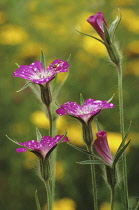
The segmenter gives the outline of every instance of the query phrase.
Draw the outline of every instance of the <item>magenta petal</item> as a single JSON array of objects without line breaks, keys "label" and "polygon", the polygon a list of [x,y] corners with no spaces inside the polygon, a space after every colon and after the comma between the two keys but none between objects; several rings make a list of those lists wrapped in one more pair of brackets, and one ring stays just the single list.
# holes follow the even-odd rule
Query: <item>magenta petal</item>
[{"label": "magenta petal", "polygon": [[108,145],[106,132],[104,131],[100,131],[96,134],[97,138],[94,142],[94,145],[96,150],[101,157],[102,157],[104,161],[110,165],[112,165],[113,161],[113,159]]},{"label": "magenta petal", "polygon": [[47,71],[54,71],[56,73],[65,72],[69,71],[66,69],[70,66],[69,65],[67,61],[63,61],[63,60],[58,59],[56,60],[55,60],[50,64],[46,70]]},{"label": "magenta petal", "polygon": [[67,61],[59,60],[55,60],[50,64],[46,70],[45,70],[43,66],[40,62],[41,61],[36,61],[33,63],[29,65],[21,65],[15,72],[14,70],[13,76],[18,77],[20,77],[27,80],[32,81],[32,82],[37,84],[41,84],[49,82],[54,78],[56,74],[61,72],[65,72],[69,71],[66,69],[70,66],[69,65]]},{"label": "magenta petal", "polygon": [[90,16],[87,20],[93,27],[103,40],[104,40],[104,32],[103,23],[107,26],[106,22],[102,13],[100,12],[98,12],[98,13],[92,16]]},{"label": "magenta petal", "polygon": [[102,110],[100,109],[112,108],[115,106],[111,103],[107,103],[107,102],[105,99],[104,101],[92,99],[88,99],[86,100],[85,100],[83,105],[82,106],[78,104],[75,102],[71,102],[69,101],[62,105],[61,104],[61,108],[57,109],[56,112],[57,114],[61,115],[65,115],[67,114],[72,115],[72,116],[82,120],[87,123],[89,119],[93,119],[93,115],[94,116]]},{"label": "magenta petal", "polygon": [[16,152],[21,153],[27,151],[27,149],[25,148],[16,148]]},{"label": "magenta petal", "polygon": [[56,111],[57,114],[61,116],[64,115],[68,114],[67,113],[63,108],[58,108]]}]

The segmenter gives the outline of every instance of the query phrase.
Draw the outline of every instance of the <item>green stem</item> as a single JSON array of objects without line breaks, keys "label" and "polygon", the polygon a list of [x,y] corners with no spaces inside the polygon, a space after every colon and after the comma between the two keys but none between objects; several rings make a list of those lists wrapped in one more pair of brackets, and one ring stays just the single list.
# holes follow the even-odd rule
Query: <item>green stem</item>
[{"label": "green stem", "polygon": [[[95,165],[93,164],[90,165],[91,170],[91,174],[92,184],[93,196],[94,204],[94,208],[92,209],[97,210],[98,210],[98,206],[97,195],[97,189],[96,180]],[[92,153],[93,151],[92,150],[92,146],[87,146],[87,148],[88,152]],[[88,157],[90,158],[88,159],[93,160],[93,157],[91,156]]]},{"label": "green stem", "polygon": [[[120,127],[122,138],[123,141],[124,137],[124,121],[123,104],[123,98],[122,81],[122,66],[120,63],[118,66],[117,64],[118,72],[118,83],[119,99],[119,104],[120,120]],[[126,159],[126,155],[125,151],[122,155],[123,177],[124,191],[124,195],[125,209],[127,210],[129,209],[128,200],[128,192],[127,175],[127,168]]]},{"label": "green stem", "polygon": [[47,109],[49,121],[50,126],[49,129],[49,136],[52,137],[53,133],[53,120],[51,111],[50,106],[47,106]]},{"label": "green stem", "polygon": [[52,196],[51,191],[50,182],[48,179],[46,182],[44,181],[45,186],[47,195],[47,210],[52,210]]},{"label": "green stem", "polygon": [[114,210],[114,201],[115,193],[115,189],[111,188],[111,210]]}]

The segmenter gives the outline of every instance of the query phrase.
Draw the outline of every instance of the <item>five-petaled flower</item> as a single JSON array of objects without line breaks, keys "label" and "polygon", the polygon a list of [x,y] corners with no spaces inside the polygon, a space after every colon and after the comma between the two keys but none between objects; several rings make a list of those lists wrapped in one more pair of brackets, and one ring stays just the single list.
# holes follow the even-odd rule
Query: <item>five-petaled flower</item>
[{"label": "five-petaled flower", "polygon": [[[43,136],[40,141],[41,142],[38,142],[34,140],[23,142],[25,143],[18,142],[19,145],[23,147],[24,148],[17,148],[16,151],[17,152],[21,153],[27,151],[28,149],[32,151],[30,152],[33,152],[39,156],[43,157],[44,158],[45,158],[49,151],[57,145],[57,143],[61,141],[61,142],[65,142],[69,141],[68,138],[69,137],[65,137],[62,135],[56,135],[56,136],[52,138],[53,137],[47,136]],[[62,139],[63,137],[63,141]]]},{"label": "five-petaled flower", "polygon": [[102,39],[105,40],[104,29],[103,25],[104,23],[107,28],[107,25],[103,15],[101,12],[98,12],[98,13],[94,15],[89,17],[87,20],[93,27]]},{"label": "five-petaled flower", "polygon": [[84,101],[83,105],[80,105],[75,102],[71,102],[69,101],[64,104],[65,105],[60,105],[61,108],[58,108],[56,111],[57,114],[62,115],[66,115],[68,114],[86,123],[91,119],[94,119],[92,118],[102,110],[100,109],[112,108],[115,106],[111,103],[109,103],[105,100],[103,101],[92,99],[88,99]]},{"label": "five-petaled flower", "polygon": [[100,132],[96,133],[97,138],[94,142],[94,146],[97,152],[108,165],[112,165],[113,161],[113,160],[109,147],[107,139],[107,135],[105,131],[98,131]]},{"label": "five-petaled flower", "polygon": [[61,60],[57,59],[58,60],[54,60],[45,70],[43,66],[40,61],[35,61],[35,62],[29,65],[21,65],[15,72],[14,70],[13,76],[17,77],[21,77],[22,78],[33,82],[34,83],[38,84],[42,84],[42,85],[49,82],[54,78],[57,73],[65,72],[69,71],[67,69],[69,66],[68,62],[66,61]]}]

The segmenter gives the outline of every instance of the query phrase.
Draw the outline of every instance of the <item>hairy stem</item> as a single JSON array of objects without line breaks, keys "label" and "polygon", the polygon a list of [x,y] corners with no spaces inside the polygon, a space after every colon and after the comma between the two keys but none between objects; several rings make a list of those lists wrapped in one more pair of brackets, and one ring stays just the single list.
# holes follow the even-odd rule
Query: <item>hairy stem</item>
[{"label": "hairy stem", "polygon": [[[122,137],[122,141],[124,138],[124,121],[123,104],[123,97],[122,80],[122,66],[120,63],[117,67],[118,69],[118,84],[119,100],[119,105],[120,121],[120,129]],[[127,175],[127,168],[126,159],[126,155],[125,151],[122,155],[122,163],[123,173],[122,175],[124,187],[124,195],[125,209],[127,210],[129,209],[128,198],[128,192]],[[124,141],[123,144],[124,146]]]},{"label": "hairy stem", "polygon": [[[94,203],[94,208],[92,209],[97,210],[98,210],[98,206],[97,195],[97,189],[96,180],[95,165],[93,164],[90,165],[91,170],[91,174],[92,184],[93,197]],[[92,146],[89,147],[88,145],[87,148],[88,152],[92,153],[93,151],[92,150]],[[93,160],[93,157],[91,156],[88,157],[90,158],[88,159]]]}]

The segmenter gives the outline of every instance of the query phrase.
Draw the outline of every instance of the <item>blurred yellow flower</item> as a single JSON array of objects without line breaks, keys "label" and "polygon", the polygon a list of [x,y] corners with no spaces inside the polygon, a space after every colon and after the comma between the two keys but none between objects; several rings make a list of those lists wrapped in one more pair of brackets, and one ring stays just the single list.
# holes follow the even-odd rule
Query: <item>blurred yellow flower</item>
[{"label": "blurred yellow flower", "polygon": [[78,26],[77,24],[76,27],[74,28],[76,28],[80,31],[84,33],[88,33],[87,34],[90,32],[93,32],[93,29],[87,21],[85,20],[89,19],[87,18],[94,14],[96,13],[90,12],[84,12],[80,14],[78,18],[79,18]]},{"label": "blurred yellow flower", "polygon": [[122,9],[122,19],[121,23],[125,25],[128,30],[136,34],[138,34],[139,32],[139,15],[136,14],[133,10],[127,9]]},{"label": "blurred yellow flower", "polygon": [[4,12],[0,11],[0,24],[4,24],[6,20],[6,14]]},{"label": "blurred yellow flower", "polygon": [[31,152],[28,151],[24,153],[24,157],[25,157],[23,164],[25,168],[30,169],[32,169],[36,163],[35,161],[37,158],[37,156],[36,156]]},{"label": "blurred yellow flower", "polygon": [[[47,117],[43,111],[38,110],[36,111],[35,112],[31,114],[30,119],[30,121],[34,124],[39,128],[42,128],[49,129],[49,121]],[[67,126],[67,122],[64,117],[58,117],[56,121],[56,127],[61,133],[62,135],[65,131]]]},{"label": "blurred yellow flower", "polygon": [[125,73],[129,74],[133,74],[139,76],[139,61],[130,61],[132,62],[128,62],[126,69],[127,67],[127,71]]},{"label": "blurred yellow flower", "polygon": [[67,130],[67,135],[70,141],[70,143],[72,143],[76,145],[82,146],[85,145],[82,138],[82,132],[81,127],[77,124],[72,124],[71,126],[70,124],[66,130]]},{"label": "blurred yellow flower", "polygon": [[49,129],[49,121],[47,117],[46,116],[42,111],[38,110],[39,111],[35,111],[35,112],[31,114],[30,118],[31,122],[37,126],[38,128],[42,128]]},{"label": "blurred yellow flower", "polygon": [[75,210],[76,208],[75,202],[71,199],[69,198],[65,198],[58,200],[54,202],[54,206],[53,210]]},{"label": "blurred yellow flower", "polygon": [[5,25],[1,28],[0,39],[0,43],[3,44],[14,45],[23,43],[26,39],[27,41],[28,36],[27,32],[22,27],[13,25]]},{"label": "blurred yellow flower", "polygon": [[138,55],[139,55],[139,41],[137,40],[135,40],[130,43],[128,45],[126,49],[127,53],[127,55],[133,57],[131,56]]},{"label": "blurred yellow flower", "polygon": [[100,210],[110,210],[111,208],[111,207],[110,203],[106,202],[103,202],[100,207]]},{"label": "blurred yellow flower", "polygon": [[65,80],[67,76],[67,72],[64,72],[57,74],[56,78],[57,76],[57,81],[56,79],[57,83],[60,83],[64,81],[64,78]]},{"label": "blurred yellow flower", "polygon": [[56,162],[55,175],[56,179],[60,180],[61,179],[63,178],[64,173],[64,169],[62,161],[58,161]]},{"label": "blurred yellow flower", "polygon": [[108,142],[110,149],[111,152],[114,153],[116,152],[121,142],[121,138],[122,140],[121,135],[122,134],[115,132],[107,132],[107,136]]},{"label": "blurred yellow flower", "polygon": [[119,0],[114,0],[110,2],[112,3],[112,4],[116,6],[130,6],[135,4],[136,2],[136,0],[121,0],[123,1]]},{"label": "blurred yellow flower", "polygon": [[[82,45],[85,50],[90,53],[96,56],[101,57],[106,57],[107,53],[105,48],[103,44],[96,40],[92,38],[85,36],[84,36]],[[99,38],[98,35],[94,34],[92,35],[96,37]]]},{"label": "blurred yellow flower", "polygon": [[[81,60],[79,61],[87,65],[88,66],[92,67],[87,69],[92,71],[92,68],[95,68],[98,64],[98,59],[97,58],[93,59],[93,63],[92,60],[92,55],[90,55],[90,52],[86,57],[86,51],[84,50],[80,50],[76,55],[76,57],[75,58],[79,60]],[[84,73],[86,73],[85,70]]]},{"label": "blurred yellow flower", "polygon": [[[29,41],[25,43],[22,47],[20,51],[20,57],[34,57],[35,55],[37,58],[40,53],[40,49],[42,48],[42,44],[37,42],[35,42]],[[46,45],[45,48],[46,50]]]},{"label": "blurred yellow flower", "polygon": [[55,25],[53,18],[54,17],[52,17],[47,14],[45,15],[34,15],[33,14],[32,19],[31,21],[35,28],[37,28],[39,30],[53,30],[55,28],[54,23]]},{"label": "blurred yellow flower", "polygon": [[31,1],[32,0],[26,2],[27,6],[27,9],[31,12],[33,12],[37,10],[37,8],[39,1],[37,0],[33,0]]}]

